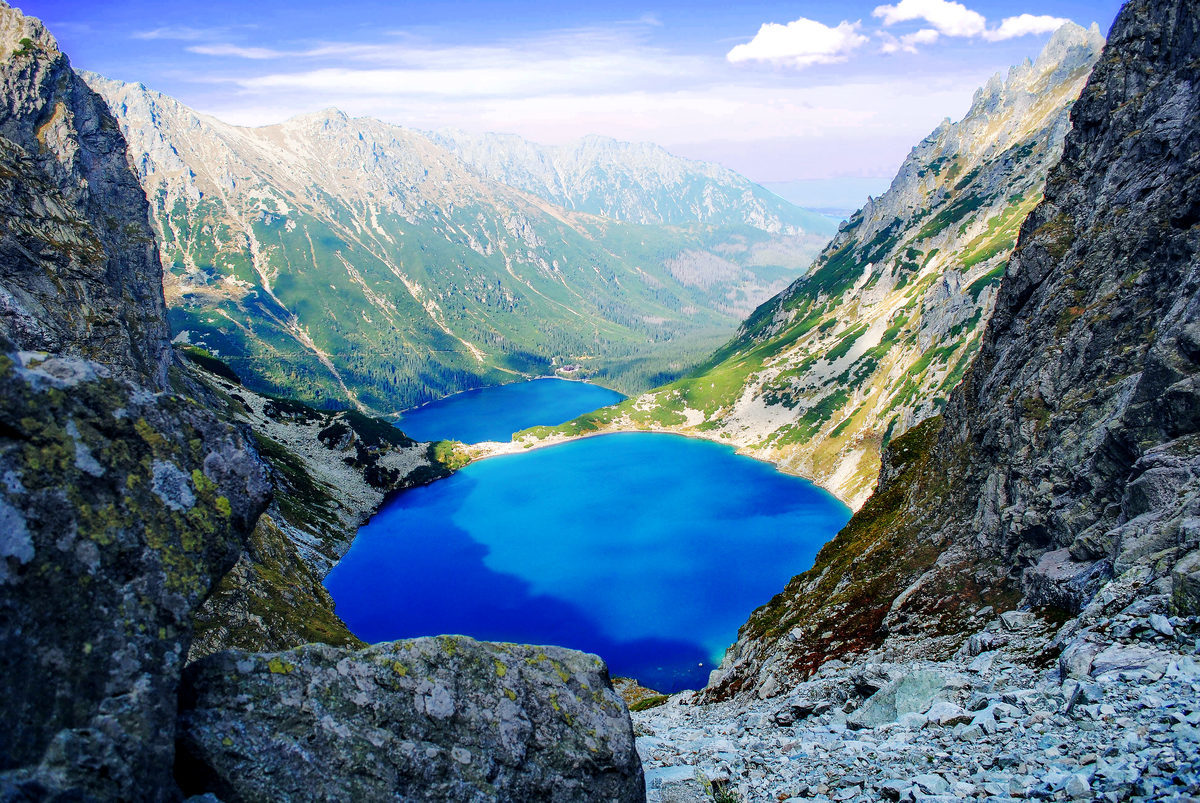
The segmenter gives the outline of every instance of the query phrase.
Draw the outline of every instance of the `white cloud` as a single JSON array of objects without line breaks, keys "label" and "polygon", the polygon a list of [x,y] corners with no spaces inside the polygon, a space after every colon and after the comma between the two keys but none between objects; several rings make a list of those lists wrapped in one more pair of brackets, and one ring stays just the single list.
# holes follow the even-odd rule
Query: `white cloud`
[{"label": "white cloud", "polygon": [[984,16],[959,3],[948,0],[902,0],[897,5],[881,5],[874,9],[873,16],[881,18],[885,27],[901,22],[916,20],[923,20],[944,35],[969,37],[983,34],[986,29],[986,20]]},{"label": "white cloud", "polygon": [[1055,31],[1070,20],[1063,18],[1046,15],[1033,15],[1025,13],[1017,16],[1005,18],[997,29],[983,33],[984,38],[990,41],[999,41],[1034,34],[1042,34]]},{"label": "white cloud", "polygon": [[939,31],[932,29],[922,29],[913,33],[907,34],[897,38],[885,32],[880,32],[883,43],[879,51],[885,54],[892,54],[900,52],[918,53],[917,45],[926,45],[935,43],[940,37]]},{"label": "white cloud", "polygon": [[869,38],[859,33],[860,23],[841,22],[837,27],[830,27],[808,18],[800,18],[785,25],[774,23],[764,23],[750,42],[737,45],[726,54],[728,61],[735,64],[751,61],[761,61],[800,68],[816,64],[827,64],[845,61],[850,53],[867,42]]}]

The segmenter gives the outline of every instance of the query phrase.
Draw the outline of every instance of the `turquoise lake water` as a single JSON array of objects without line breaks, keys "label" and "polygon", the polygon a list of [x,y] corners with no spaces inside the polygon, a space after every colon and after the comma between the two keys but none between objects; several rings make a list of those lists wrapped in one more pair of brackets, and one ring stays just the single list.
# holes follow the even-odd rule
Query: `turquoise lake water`
[{"label": "turquoise lake water", "polygon": [[537,425],[558,425],[587,412],[619,402],[625,398],[622,394],[597,385],[553,378],[543,378],[535,380],[463,392],[434,403],[404,413],[396,424],[409,436],[421,441],[456,440],[466,443],[477,443],[485,441],[509,441],[514,432]]},{"label": "turquoise lake water", "polygon": [[450,632],[490,640],[562,645],[597,653],[608,662],[612,674],[637,677],[644,684],[665,692],[701,687],[752,610],[780,591],[792,576],[810,567],[816,552],[849,518],[849,510],[825,491],[718,444],[666,434],[617,433],[476,462],[449,478],[395,496],[360,532],[351,549],[325,580],[340,615],[358,637],[370,642]]}]

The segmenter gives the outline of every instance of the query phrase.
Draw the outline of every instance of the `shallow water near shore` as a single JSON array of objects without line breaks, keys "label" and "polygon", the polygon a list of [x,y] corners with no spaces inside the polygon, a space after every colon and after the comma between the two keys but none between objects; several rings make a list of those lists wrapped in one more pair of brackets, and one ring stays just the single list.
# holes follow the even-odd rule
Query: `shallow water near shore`
[{"label": "shallow water near shore", "polygon": [[354,545],[326,580],[339,614],[359,637],[371,642],[442,633],[469,635],[480,639],[560,645],[600,654],[614,675],[632,676],[661,692],[702,687],[752,610],[781,590],[789,578],[811,566],[815,553],[849,518],[849,510],[826,491],[718,444],[669,434],[616,433],[480,461],[449,478],[396,496],[359,533]]}]

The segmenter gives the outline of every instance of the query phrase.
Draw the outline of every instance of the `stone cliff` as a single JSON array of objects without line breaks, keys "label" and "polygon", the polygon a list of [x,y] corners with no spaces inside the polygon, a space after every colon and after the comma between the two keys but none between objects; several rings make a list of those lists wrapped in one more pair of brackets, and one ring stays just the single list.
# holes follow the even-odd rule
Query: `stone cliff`
[{"label": "stone cliff", "polygon": [[130,166],[123,138],[104,101],[75,76],[68,61],[40,21],[9,10],[7,3],[0,2],[0,199],[0,332],[19,348],[49,351],[103,361],[121,375],[161,389],[165,384],[169,350],[159,259],[145,196]]},{"label": "stone cliff", "polygon": [[1104,641],[1103,622],[1132,603],[1161,614],[1196,614],[1200,548],[1200,385],[1200,225],[1200,15],[1194,3],[1137,1],[1125,6],[1083,94],[1075,105],[1062,159],[1047,181],[1045,199],[1024,222],[977,359],[941,415],[927,421],[894,442],[885,455],[879,488],[842,532],[821,551],[814,567],[751,617],[709,689],[715,698],[749,690],[776,694],[783,680],[809,674],[825,661],[876,649],[887,655],[948,656],[997,609],[1028,608],[1065,625],[1045,657]]},{"label": "stone cliff", "polygon": [[163,393],[170,357],[158,260],[144,197],[127,160],[123,139],[102,101],[83,84],[40,23],[4,6],[0,8],[0,148],[3,152],[4,213],[0,220],[0,292],[4,307],[0,328],[0,448],[2,543],[0,550],[0,705],[7,715],[0,741],[0,796],[37,798],[58,793],[102,799],[172,797],[173,733],[181,668],[191,639],[192,613],[241,553],[243,541],[266,503],[270,489],[263,466],[243,434],[190,399]]}]

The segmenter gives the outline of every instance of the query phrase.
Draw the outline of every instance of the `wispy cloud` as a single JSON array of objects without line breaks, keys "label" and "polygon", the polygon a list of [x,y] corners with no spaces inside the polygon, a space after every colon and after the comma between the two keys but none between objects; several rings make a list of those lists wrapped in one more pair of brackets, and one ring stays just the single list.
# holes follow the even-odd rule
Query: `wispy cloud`
[{"label": "wispy cloud", "polygon": [[228,34],[228,28],[199,28],[183,26],[165,26],[147,30],[134,32],[130,35],[135,39],[148,40],[169,40],[190,41],[209,40],[221,38]]},{"label": "wispy cloud", "polygon": [[860,24],[844,21],[832,28],[817,21],[802,17],[786,24],[765,23],[750,42],[737,45],[728,52],[727,60],[734,64],[755,61],[796,67],[843,62],[856,49],[870,41],[859,32]]},{"label": "wispy cloud", "polygon": [[227,43],[188,47],[191,52],[208,56],[281,61],[267,73],[216,76],[208,80],[236,84],[244,94],[262,94],[281,91],[327,94],[331,96],[367,96],[390,93],[411,96],[459,98],[524,97],[551,94],[586,94],[630,90],[651,84],[665,89],[679,88],[712,72],[712,63],[698,56],[677,54],[643,44],[634,34],[592,29],[558,32],[502,44],[438,46],[401,41],[383,44],[328,42],[292,51],[264,48],[249,48]]},{"label": "wispy cloud", "polygon": [[297,54],[290,53],[269,48],[259,47],[245,47],[227,43],[188,46],[186,49],[190,52],[202,55],[242,58],[256,60],[263,60],[289,57]]}]

